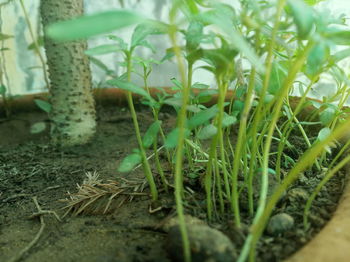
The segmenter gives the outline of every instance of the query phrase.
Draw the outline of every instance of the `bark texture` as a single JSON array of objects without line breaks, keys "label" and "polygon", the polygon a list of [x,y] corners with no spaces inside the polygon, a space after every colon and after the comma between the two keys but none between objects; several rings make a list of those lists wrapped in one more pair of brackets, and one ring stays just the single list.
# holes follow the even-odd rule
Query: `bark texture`
[{"label": "bark texture", "polygon": [[[94,100],[92,94],[91,74],[88,59],[84,52],[87,47],[86,41],[79,41],[60,43],[53,41],[45,36],[45,44],[50,83],[50,102],[52,106],[52,112],[49,114],[52,122],[51,132],[51,136],[54,143],[63,146],[69,146],[87,143],[95,132],[96,126]],[[40,12],[44,29],[50,24],[59,21],[66,20],[83,15],[84,8],[83,4],[83,0],[41,0],[40,7]]]}]

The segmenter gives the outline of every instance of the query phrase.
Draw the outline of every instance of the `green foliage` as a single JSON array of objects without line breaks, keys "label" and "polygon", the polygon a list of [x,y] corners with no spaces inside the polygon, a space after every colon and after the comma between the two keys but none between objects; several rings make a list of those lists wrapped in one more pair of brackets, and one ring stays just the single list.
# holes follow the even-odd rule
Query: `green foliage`
[{"label": "green foliage", "polygon": [[218,111],[219,111],[217,107],[218,106],[213,106],[213,107],[203,110],[193,115],[188,121],[187,125],[190,130],[193,129],[198,126],[204,124],[214,117],[215,117]]},{"label": "green foliage", "polygon": [[51,104],[46,101],[39,99],[34,99],[35,104],[41,109],[45,112],[48,113],[50,113],[52,109],[52,108]]},{"label": "green foliage", "polygon": [[[344,17],[325,17],[312,7],[322,0],[252,1],[239,1],[240,6],[237,10],[232,4],[224,4],[219,1],[192,0],[188,1],[174,0],[169,12],[169,24],[147,19],[130,11],[118,10],[84,17],[54,25],[47,32],[56,39],[64,40],[84,38],[136,24],[129,43],[114,35],[107,36],[114,43],[95,47],[85,51],[90,56],[121,52],[124,58],[121,64],[127,71],[117,77],[100,61],[92,57],[93,62],[114,78],[106,83],[126,91],[139,148],[121,162],[119,172],[130,172],[141,162],[150,186],[153,199],[157,198],[157,186],[153,178],[147,156],[152,150],[157,170],[166,191],[168,186],[157,151],[165,148],[168,162],[173,168],[176,205],[185,249],[185,259],[189,261],[189,248],[184,219],[183,157],[187,157],[186,174],[193,178],[198,178],[198,170],[205,170],[203,177],[208,216],[209,220],[215,217],[225,216],[232,211],[236,227],[240,227],[242,204],[240,198],[248,199],[248,208],[253,230],[247,236],[238,261],[246,261],[249,251],[254,259],[255,245],[262,233],[268,219],[282,195],[304,170],[311,167],[318,171],[327,166],[326,152],[330,152],[333,138],[338,138],[346,129],[344,125],[349,122],[343,106],[349,95],[348,87],[350,82],[346,73],[337,63],[350,56],[350,49],[346,47],[342,51],[332,52],[340,45],[350,46],[350,29],[345,25]],[[180,76],[171,78],[171,95],[161,89],[153,98],[147,82],[154,66],[161,66],[170,60],[177,63]],[[154,57],[141,57],[134,54],[135,48],[148,48],[154,53],[161,53],[147,40],[150,35],[167,34],[172,45],[166,49],[160,61]],[[132,93],[142,97],[142,103],[150,108],[155,119],[142,138],[134,108]],[[335,93],[321,101],[307,99],[324,73],[333,77],[336,87]],[[177,115],[176,125],[166,134],[158,117],[163,106],[173,106]],[[198,69],[203,69],[214,76],[216,89],[210,89],[207,84],[193,81],[193,73]],[[295,153],[295,147],[290,140],[290,134],[298,134],[305,143],[307,150],[295,159],[289,152]],[[144,88],[131,83],[131,74],[139,75],[143,79]],[[269,180],[273,176],[279,183],[270,197]],[[302,96],[296,102],[290,96],[296,87]],[[208,107],[204,103],[212,102],[215,94],[217,103]],[[256,176],[259,176],[259,188],[253,185]],[[309,127],[315,128],[315,133],[309,133]],[[305,112],[310,114],[307,119],[302,118]],[[182,45],[179,36],[186,42]],[[160,141],[164,146],[157,148]]]},{"label": "green foliage", "polygon": [[203,140],[209,139],[213,137],[217,134],[217,127],[215,125],[211,124],[205,126],[199,131],[198,135],[198,139]]},{"label": "green foliage", "polygon": [[288,5],[290,9],[295,23],[297,27],[298,33],[298,37],[301,39],[307,39],[313,27],[314,23],[314,17],[313,10],[302,0],[289,0]]},{"label": "green foliage", "polygon": [[144,19],[142,16],[134,12],[125,10],[116,10],[114,11],[108,11],[96,14],[83,16],[72,20],[59,22],[49,26],[46,30],[47,35],[52,38],[56,40],[63,41],[68,41],[86,38],[101,34],[106,33],[132,25],[136,24],[143,21]]},{"label": "green foliage", "polygon": [[117,78],[116,79],[110,80],[109,79],[106,83],[121,89],[137,94],[151,101],[153,100],[153,99],[148,92],[144,89],[130,82],[124,81]]},{"label": "green foliage", "polygon": [[13,38],[13,36],[11,35],[0,33],[0,41],[3,41],[10,38]]},{"label": "green foliage", "polygon": [[153,144],[157,137],[159,131],[161,127],[161,124],[162,122],[158,120],[159,121],[155,121],[148,129],[145,134],[143,138],[143,144],[144,148],[148,148]]},{"label": "green foliage", "polygon": [[134,153],[133,153],[124,158],[118,168],[118,171],[121,172],[128,172],[132,171],[133,168],[137,165],[141,163],[142,159],[140,153],[136,152]]}]

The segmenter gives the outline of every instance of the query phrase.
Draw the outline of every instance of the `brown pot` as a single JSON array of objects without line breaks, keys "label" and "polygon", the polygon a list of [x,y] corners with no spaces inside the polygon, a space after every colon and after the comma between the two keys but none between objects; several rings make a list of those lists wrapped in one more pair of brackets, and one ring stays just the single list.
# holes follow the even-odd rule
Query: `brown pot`
[{"label": "brown pot", "polygon": [[[350,182],[347,182],[347,186],[346,186],[336,211],[332,218],[322,230],[307,244],[299,251],[285,261],[290,262],[346,262],[350,261]],[[125,92],[119,89],[112,88],[110,89],[95,89],[94,93],[96,104],[101,104],[99,103],[121,106],[126,106]],[[49,94],[45,93],[37,93],[39,94],[26,95],[11,101],[7,101],[12,112],[35,110],[39,110],[35,104],[33,99],[40,99],[47,100]],[[310,106],[301,111],[302,117],[309,115],[315,108]],[[0,100],[0,115],[4,115],[5,111],[3,101]],[[295,98],[290,98],[291,105],[294,106],[298,103],[299,99],[294,97]],[[214,104],[218,97],[217,96],[213,96],[212,100],[206,104],[208,105]],[[153,96],[159,91],[156,89],[150,89]],[[230,100],[233,94],[232,92],[229,92],[226,100]],[[167,93],[171,93],[175,92],[166,87]],[[137,95],[133,95],[135,100],[141,98]],[[199,92],[199,90],[195,90],[194,92]]]}]

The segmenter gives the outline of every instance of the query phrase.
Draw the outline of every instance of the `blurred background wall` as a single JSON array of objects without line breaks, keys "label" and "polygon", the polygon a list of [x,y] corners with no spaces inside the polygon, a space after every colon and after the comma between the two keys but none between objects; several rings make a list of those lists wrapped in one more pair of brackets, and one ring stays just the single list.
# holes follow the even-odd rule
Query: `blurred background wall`
[{"label": "blurred background wall", "polygon": [[[28,47],[33,41],[29,33],[28,29],[19,0],[14,0],[9,4],[5,5],[0,8],[0,33],[10,35],[14,37],[1,41],[1,48],[8,48],[10,49],[1,53],[0,60],[0,65],[2,70],[5,74],[4,80],[6,86],[12,95],[19,94],[40,92],[45,91],[45,85],[40,60],[33,50],[29,50]],[[166,21],[170,0],[85,0],[85,11],[88,14],[111,9],[126,8],[136,10],[149,17]],[[177,72],[175,63],[170,61],[160,65],[155,66],[150,78],[150,86],[171,86],[170,78],[177,77]],[[325,0],[319,4],[318,9],[325,11],[324,15],[332,14],[337,15],[344,13],[348,18],[350,15],[350,0]],[[41,30],[40,20],[38,12],[39,0],[23,0],[24,6],[29,15],[30,21],[36,36],[42,35]],[[145,57],[152,55],[155,59],[159,59],[164,56],[166,48],[170,45],[166,36],[153,36],[150,41],[158,50],[162,50],[155,57],[147,50],[139,48],[138,55]],[[318,97],[332,93],[332,89],[334,85],[329,77],[325,76],[316,87],[313,91],[313,95]],[[121,56],[114,54],[110,54],[98,57],[111,69],[118,74],[122,73],[123,68],[117,65],[121,60]],[[212,76],[206,71],[197,70],[194,76],[194,82],[199,81],[206,84],[212,85],[214,84]],[[105,73],[95,65],[91,65],[93,76],[94,86],[97,86],[107,79]],[[106,36],[101,36],[89,40],[89,47],[93,47],[104,43],[108,43]],[[114,34],[124,38],[127,41],[130,37],[133,28],[129,28]],[[350,67],[350,61],[344,61],[342,67],[346,69]],[[143,83],[139,77],[134,76],[133,82],[140,84]],[[7,1],[0,0],[0,6]],[[40,52],[45,55],[44,50]]]}]

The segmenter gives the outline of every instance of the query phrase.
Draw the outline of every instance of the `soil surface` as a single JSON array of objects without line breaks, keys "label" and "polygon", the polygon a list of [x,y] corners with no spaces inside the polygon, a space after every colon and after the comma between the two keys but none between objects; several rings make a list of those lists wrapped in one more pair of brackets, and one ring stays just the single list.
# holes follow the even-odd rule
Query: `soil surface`
[{"label": "soil surface", "polygon": [[[43,224],[45,225],[39,239],[23,256],[23,261],[47,262],[72,261],[96,262],[101,261],[171,261],[164,248],[167,235],[161,228],[165,220],[175,214],[172,193],[160,195],[161,202],[159,211],[153,211],[148,194],[149,190],[143,179],[142,167],[129,174],[117,173],[117,167],[121,160],[137,146],[130,114],[126,108],[107,107],[98,109],[98,123],[97,134],[89,144],[62,150],[54,147],[50,144],[48,131],[37,134],[30,134],[31,125],[42,120],[49,123],[46,114],[41,112],[20,113],[7,119],[0,119],[0,261],[13,261],[26,246],[33,240]],[[299,179],[288,191],[279,203],[273,214],[286,213],[295,220],[292,229],[280,234],[265,233],[258,244],[257,261],[280,261],[289,256],[312,238],[330,218],[343,189],[344,176],[341,172],[329,182],[313,203],[310,219],[311,227],[305,232],[302,222],[304,205],[309,195],[322,177],[322,173],[310,170],[300,175]],[[111,194],[104,196],[80,210],[81,205],[74,206],[70,213],[59,221],[52,212],[47,212],[40,216],[38,208],[49,211],[56,211],[58,216],[62,217],[68,209],[61,209],[70,203],[59,201],[68,198],[67,192],[77,193],[77,184],[81,185],[87,179],[86,172],[99,173],[100,189],[106,190],[102,183],[109,183],[111,190],[123,191],[111,198],[109,211],[102,214]],[[243,225],[242,229],[234,228],[231,215],[209,224],[226,234],[234,243],[238,252],[247,234],[250,221],[247,211],[242,208]],[[199,184],[186,181],[186,187],[193,189],[194,205],[186,204],[186,212],[205,221],[206,217],[204,190]],[[152,122],[152,115],[146,110],[141,110],[138,116],[143,133]],[[160,118],[168,129],[174,126],[175,118],[170,112],[162,112]],[[296,136],[293,143],[303,145],[302,141]],[[290,156],[298,157],[298,152],[290,152]],[[33,197],[36,197],[39,206],[35,205]],[[170,170],[165,169],[166,175],[170,176]],[[242,207],[247,205],[242,198]]]}]

